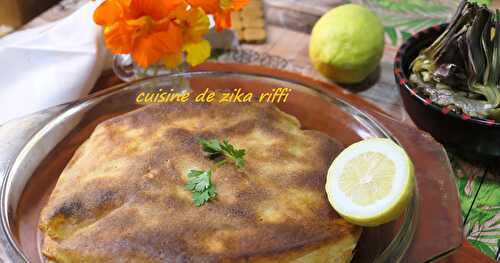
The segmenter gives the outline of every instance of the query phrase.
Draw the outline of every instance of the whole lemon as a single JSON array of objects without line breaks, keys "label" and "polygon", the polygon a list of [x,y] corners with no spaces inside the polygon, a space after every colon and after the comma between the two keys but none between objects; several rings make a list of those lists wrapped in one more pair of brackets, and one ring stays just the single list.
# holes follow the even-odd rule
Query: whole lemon
[{"label": "whole lemon", "polygon": [[323,15],[316,23],[312,30],[309,48],[309,56],[312,63],[319,72],[328,78],[340,83],[353,84],[361,82],[372,72],[375,70],[381,59],[384,49],[384,28],[379,18],[371,11],[363,6],[352,4],[347,4],[335,8]]}]

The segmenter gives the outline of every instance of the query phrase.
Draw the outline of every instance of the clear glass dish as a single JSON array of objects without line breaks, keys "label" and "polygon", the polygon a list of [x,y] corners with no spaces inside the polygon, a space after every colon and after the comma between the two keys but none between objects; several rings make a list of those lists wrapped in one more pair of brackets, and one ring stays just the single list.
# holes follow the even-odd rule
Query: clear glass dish
[{"label": "clear glass dish", "polygon": [[[385,137],[398,141],[384,127],[371,116],[320,86],[308,86],[295,81],[260,75],[224,72],[193,72],[152,78],[116,86],[78,101],[49,109],[49,117],[45,117],[34,126],[33,136],[26,138],[21,150],[14,155],[6,169],[2,171],[4,176],[0,196],[0,210],[2,224],[0,230],[0,258],[7,262],[42,262],[39,250],[39,235],[37,227],[39,212],[64,166],[78,146],[85,141],[98,123],[115,116],[143,106],[136,103],[136,96],[143,91],[179,89],[188,85],[194,93],[209,89],[218,91],[240,89],[257,94],[277,88],[289,88],[291,91],[286,103],[274,104],[282,110],[296,116],[301,122],[304,129],[312,129],[321,131],[336,139],[346,146],[364,138],[377,137]],[[419,255],[414,251],[407,256],[406,253],[413,240],[419,216],[419,190],[415,188],[415,193],[411,204],[400,218],[383,226],[365,229],[356,249],[353,262],[421,262],[449,252],[459,245],[445,241],[446,246],[437,252],[431,251],[432,255]]]}]

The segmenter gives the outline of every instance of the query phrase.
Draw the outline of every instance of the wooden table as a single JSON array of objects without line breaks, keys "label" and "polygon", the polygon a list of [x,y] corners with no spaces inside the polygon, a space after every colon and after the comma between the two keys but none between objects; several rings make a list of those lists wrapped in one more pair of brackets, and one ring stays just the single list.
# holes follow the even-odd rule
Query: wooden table
[{"label": "wooden table", "polygon": [[[349,91],[356,93],[377,105],[397,120],[406,123],[413,124],[404,109],[392,75],[392,60],[398,47],[409,34],[429,24],[444,22],[451,14],[458,2],[454,0],[437,0],[422,4],[418,1],[360,0],[354,0],[353,2],[368,6],[378,14],[384,22],[386,33],[386,48],[383,59],[377,72],[364,83],[355,86],[345,87]],[[345,2],[341,0],[311,0],[307,1],[293,0],[267,0],[265,9],[267,22],[268,39],[265,44],[255,45],[247,44],[240,46],[244,49],[282,58],[287,62],[283,69],[325,80],[312,68],[308,58],[308,51],[309,33],[316,20],[329,9]],[[494,169],[487,169],[480,165],[471,163],[451,155],[457,178],[457,185],[466,184],[467,189],[463,198],[467,204],[462,207],[464,218],[464,224],[469,232],[473,233],[475,225],[467,225],[469,216],[474,209],[480,209],[483,204],[476,201],[481,199],[481,189],[484,183],[489,180],[498,181],[499,176],[494,174],[499,172]],[[37,26],[63,17],[88,1],[84,0],[65,0],[60,4],[56,6],[29,23],[27,27]],[[452,255],[439,261],[452,263],[463,262],[495,262],[476,249],[469,242],[465,242],[463,246]],[[492,5],[500,8],[500,1],[493,1]],[[493,256],[498,258],[498,252]],[[496,215],[500,218],[500,212]]]}]

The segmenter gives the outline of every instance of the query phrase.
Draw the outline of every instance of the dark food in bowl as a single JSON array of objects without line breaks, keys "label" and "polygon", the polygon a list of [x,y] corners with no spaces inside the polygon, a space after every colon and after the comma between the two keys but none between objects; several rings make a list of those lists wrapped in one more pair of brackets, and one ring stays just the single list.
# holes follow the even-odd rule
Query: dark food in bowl
[{"label": "dark food in bowl", "polygon": [[439,24],[422,30],[416,33],[407,40],[399,49],[396,56],[394,64],[394,73],[396,82],[400,89],[400,93],[404,104],[405,109],[412,120],[419,128],[429,133],[442,144],[446,145],[448,149],[469,159],[473,159],[486,162],[497,162],[500,157],[500,122],[493,119],[476,117],[464,113],[459,109],[448,106],[442,106],[436,103],[415,84],[410,81],[410,76],[412,72],[411,66],[414,61],[421,53],[421,51],[431,46],[443,33],[448,28],[448,24]]},{"label": "dark food in bowl", "polygon": [[494,13],[486,7],[465,1],[462,1],[449,25],[441,35],[427,48],[422,49],[411,65],[410,83],[416,87],[417,92],[429,98],[432,102],[441,106],[446,106],[449,111],[473,117],[500,121],[500,32],[500,16],[498,9]]}]

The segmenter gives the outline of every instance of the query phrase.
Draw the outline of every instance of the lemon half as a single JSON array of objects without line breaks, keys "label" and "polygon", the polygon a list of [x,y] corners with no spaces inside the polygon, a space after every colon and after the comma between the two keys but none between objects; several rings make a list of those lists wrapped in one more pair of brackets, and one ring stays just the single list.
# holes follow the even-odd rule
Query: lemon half
[{"label": "lemon half", "polygon": [[410,202],[414,186],[414,166],[406,153],[399,145],[388,139],[374,138],[376,139],[367,139],[353,144],[340,153],[338,157],[333,161],[328,171],[327,181],[325,186],[329,201],[335,210],[349,222],[363,226],[375,226],[389,222],[399,217],[404,211]]}]

